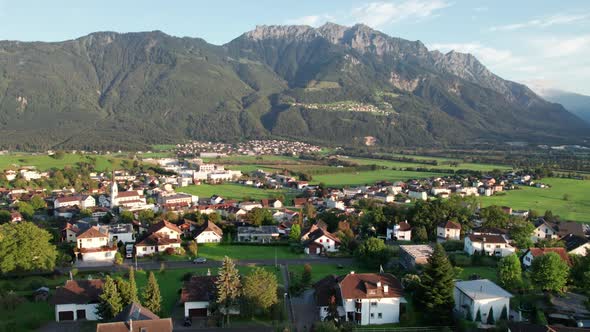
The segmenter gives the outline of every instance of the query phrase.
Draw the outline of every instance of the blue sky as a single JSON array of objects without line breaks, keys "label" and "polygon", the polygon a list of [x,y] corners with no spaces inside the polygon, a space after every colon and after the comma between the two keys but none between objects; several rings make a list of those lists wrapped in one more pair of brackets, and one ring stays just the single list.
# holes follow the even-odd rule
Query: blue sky
[{"label": "blue sky", "polygon": [[379,1],[333,0],[300,0],[296,1],[268,0],[236,1],[227,0],[207,1],[172,0],[164,1],[142,0],[62,1],[0,0],[0,39],[23,40],[57,41],[75,38],[96,31],[116,31],[121,32],[159,30],[178,36],[201,37],[214,44],[222,44],[261,24],[304,24],[318,26],[327,21],[348,25],[364,23],[390,35],[424,42],[429,49],[452,50],[472,53],[494,72],[505,78],[529,84],[538,90],[551,87],[590,95],[590,0],[557,1],[553,0],[388,0]]}]

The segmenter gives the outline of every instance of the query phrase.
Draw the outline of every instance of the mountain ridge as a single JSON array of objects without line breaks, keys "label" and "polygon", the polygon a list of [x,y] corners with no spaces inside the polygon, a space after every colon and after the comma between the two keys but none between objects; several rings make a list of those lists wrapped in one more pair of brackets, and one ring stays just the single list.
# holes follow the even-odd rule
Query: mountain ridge
[{"label": "mountain ridge", "polygon": [[[246,138],[278,137],[348,145],[362,144],[366,136],[375,136],[379,145],[438,146],[525,139],[537,142],[554,141],[584,141],[586,127],[560,106],[546,102],[525,86],[502,79],[489,71],[473,56],[450,52],[446,54],[429,50],[420,42],[391,37],[363,25],[347,27],[329,23],[319,28],[303,26],[260,26],[223,45],[213,45],[200,38],[170,36],[160,31],[128,33],[100,32],[61,42],[32,42],[0,41],[0,128],[8,135],[0,144],[3,148],[27,149],[64,148],[104,149],[109,148],[144,148],[150,144],[195,139],[234,141]],[[377,112],[354,112],[355,108],[385,108]],[[568,127],[567,136],[560,134]]]}]

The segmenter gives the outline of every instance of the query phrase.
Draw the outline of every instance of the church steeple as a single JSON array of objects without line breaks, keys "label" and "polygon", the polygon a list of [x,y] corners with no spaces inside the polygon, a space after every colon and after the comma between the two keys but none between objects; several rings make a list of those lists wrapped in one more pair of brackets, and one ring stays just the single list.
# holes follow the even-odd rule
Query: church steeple
[{"label": "church steeple", "polygon": [[115,180],[115,173],[113,170],[112,174],[112,178],[110,195],[111,199],[111,208],[116,207],[118,204],[117,200],[118,192],[118,185],[116,181]]}]

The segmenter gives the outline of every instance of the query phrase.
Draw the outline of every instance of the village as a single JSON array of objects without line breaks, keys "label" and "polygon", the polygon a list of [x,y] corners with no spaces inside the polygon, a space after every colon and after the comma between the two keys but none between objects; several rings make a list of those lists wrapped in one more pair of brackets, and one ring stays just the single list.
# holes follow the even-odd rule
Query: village
[{"label": "village", "polygon": [[[518,272],[533,281],[544,274],[533,263],[545,256],[557,259],[558,266],[573,270],[583,263],[590,245],[590,230],[586,224],[559,219],[551,214],[500,206],[481,207],[476,198],[502,194],[525,186],[546,189],[542,179],[522,171],[505,172],[497,176],[452,175],[392,182],[383,181],[363,186],[331,187],[300,179],[299,175],[258,170],[246,174],[192,157],[148,159],[142,161],[160,172],[119,169],[108,172],[86,172],[83,185],[72,185],[53,190],[30,186],[36,180],[63,177],[60,171],[41,172],[32,167],[4,170],[4,178],[12,186],[0,188],[1,222],[15,227],[30,223],[53,234],[59,257],[58,271],[70,271],[70,276],[62,287],[44,290],[54,306],[56,323],[104,320],[99,313],[109,281],[103,279],[75,279],[71,271],[107,271],[145,266],[153,262],[166,266],[207,266],[206,274],[191,276],[171,287],[182,290],[174,301],[182,304],[184,314],[174,322],[166,310],[153,311],[134,300],[110,316],[115,322],[99,323],[96,331],[114,331],[115,325],[127,326],[140,313],[137,325],[158,326],[158,331],[169,331],[178,326],[208,325],[211,317],[240,315],[240,306],[220,308],[215,296],[219,292],[216,272],[220,262],[203,256],[211,246],[222,246],[226,252],[244,251],[243,257],[225,257],[220,271],[233,264],[232,259],[250,260],[247,254],[251,248],[277,248],[306,265],[303,275],[290,272],[286,257],[278,264],[277,249],[269,250],[253,265],[281,266],[284,282],[286,319],[304,330],[321,321],[361,325],[408,323],[409,302],[426,301],[416,289],[416,280],[424,279],[435,255],[465,273],[452,274],[453,318],[489,328],[500,321],[517,324],[545,322],[533,316],[546,309],[546,320],[587,324],[590,314],[585,308],[572,311],[535,307],[534,312],[510,305],[515,294],[535,294],[535,285],[511,284],[501,274],[496,278],[496,266],[517,258]],[[219,195],[201,197],[181,192],[183,187],[229,183],[259,189],[289,189],[292,197],[281,195],[258,200],[229,199]],[[313,317],[303,320],[299,307],[289,303],[301,292],[311,292]],[[314,282],[300,280],[307,270],[337,261],[337,273],[318,276]],[[567,288],[564,281],[557,286],[551,284],[541,290],[561,293]],[[207,146],[182,147],[192,155]],[[581,282],[571,279],[569,288],[582,290]],[[478,271],[491,271],[493,279]],[[229,149],[222,153],[243,152]],[[568,293],[578,299],[583,295]]]}]

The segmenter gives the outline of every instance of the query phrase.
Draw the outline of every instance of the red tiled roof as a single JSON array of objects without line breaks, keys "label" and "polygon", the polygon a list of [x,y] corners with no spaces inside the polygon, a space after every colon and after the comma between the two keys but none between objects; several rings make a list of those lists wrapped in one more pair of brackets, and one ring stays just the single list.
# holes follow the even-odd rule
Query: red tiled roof
[{"label": "red tiled roof", "polygon": [[493,243],[504,244],[508,242],[502,236],[498,235],[476,235],[472,234],[468,236],[472,242],[480,242]]},{"label": "red tiled roof", "polygon": [[399,225],[399,231],[405,232],[406,231],[410,231],[411,229],[411,227],[409,223],[405,222],[400,222]]},{"label": "red tiled roof", "polygon": [[173,239],[163,236],[157,233],[153,233],[148,236],[138,243],[137,242],[136,247],[139,246],[151,246],[173,244],[183,242],[179,239]]},{"label": "red tiled roof", "polygon": [[100,294],[102,293],[103,281],[99,279],[95,279],[91,280],[67,280],[65,286],[57,288],[51,300],[51,304],[85,304],[98,302]]},{"label": "red tiled roof", "polygon": [[444,223],[444,228],[451,229],[461,229],[461,225],[459,223],[452,221],[447,221],[445,225]]},{"label": "red tiled roof", "polygon": [[97,238],[108,237],[108,235],[103,233],[99,231],[98,227],[94,226],[84,232],[78,235],[77,238],[77,239],[88,238]]},{"label": "red tiled roof", "polygon": [[530,248],[529,250],[533,256],[534,257],[536,257],[544,255],[551,252],[558,254],[562,260],[571,265],[571,262],[567,252],[565,248],[557,247],[553,248]]},{"label": "red tiled roof", "polygon": [[[370,273],[364,273],[360,274],[352,273],[341,278],[339,284],[343,299],[376,298],[395,298],[404,296],[401,284],[393,275],[386,273],[382,274]],[[384,286],[388,285],[388,292],[384,293]],[[376,286],[379,281],[381,283],[381,287]]]},{"label": "red tiled roof", "polygon": [[118,192],[117,197],[118,198],[123,197],[127,197],[140,196],[140,197],[143,195],[139,194],[136,190],[130,190],[132,191],[128,191]]},{"label": "red tiled roof", "polygon": [[183,303],[190,302],[214,301],[216,297],[216,286],[217,276],[194,276],[189,280],[184,282],[181,292],[181,297],[180,301]]},{"label": "red tiled roof", "polygon": [[180,233],[182,232],[178,226],[168,221],[164,220],[161,221],[153,225],[148,229],[148,233],[153,233],[157,232],[163,228],[168,228],[177,232]]}]

